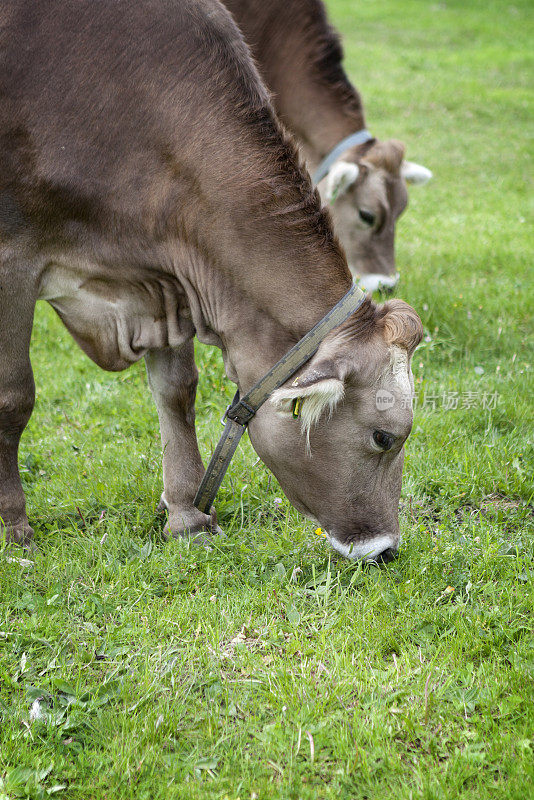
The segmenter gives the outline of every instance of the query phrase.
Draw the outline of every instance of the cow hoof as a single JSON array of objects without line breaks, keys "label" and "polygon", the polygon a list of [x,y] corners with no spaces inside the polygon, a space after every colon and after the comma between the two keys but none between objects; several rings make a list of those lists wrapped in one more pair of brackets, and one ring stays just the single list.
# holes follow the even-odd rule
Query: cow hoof
[{"label": "cow hoof", "polygon": [[17,545],[28,551],[36,549],[33,541],[34,535],[34,531],[26,520],[18,524],[8,525],[4,528],[3,524],[0,529],[0,533],[5,532],[6,545]]},{"label": "cow hoof", "polygon": [[195,532],[187,531],[183,531],[177,534],[173,534],[173,538],[182,544],[186,544],[188,546],[200,546],[211,552],[214,538],[214,534],[205,530]]},{"label": "cow hoof", "polygon": [[[169,509],[169,518],[164,530],[164,536],[167,538],[173,538],[184,542],[209,548],[212,543],[215,536],[224,535],[223,531],[217,524],[216,514],[213,509],[210,517],[196,509],[176,511]],[[163,507],[166,508],[165,500],[163,499]]]}]

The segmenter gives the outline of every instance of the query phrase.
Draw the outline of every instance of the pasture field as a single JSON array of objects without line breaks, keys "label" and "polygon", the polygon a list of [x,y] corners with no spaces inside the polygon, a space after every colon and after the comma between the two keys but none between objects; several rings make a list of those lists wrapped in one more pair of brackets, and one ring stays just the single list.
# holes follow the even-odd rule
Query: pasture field
[{"label": "pasture field", "polygon": [[[398,137],[409,143],[408,157],[432,168],[435,178],[426,188],[410,190],[411,205],[398,227],[399,294],[419,311],[427,334],[413,361],[419,405],[407,451],[402,500],[403,545],[398,560],[384,569],[362,567],[337,558],[314,528],[293,510],[245,440],[218,497],[219,518],[228,536],[209,553],[163,540],[155,509],[162,486],[158,424],[142,364],[119,375],[102,373],[78,350],[48,306],[37,309],[32,354],[38,392],[36,408],[21,446],[20,463],[39,549],[30,555],[13,549],[0,560],[0,799],[61,797],[70,800],[265,800],[527,798],[534,794],[532,453],[533,383],[528,349],[533,301],[527,278],[532,258],[531,161],[533,32],[531,1],[328,0],[333,19],[344,33],[347,68],[364,95],[369,126],[379,138]],[[217,351],[199,346],[198,430],[203,454],[208,456],[219,434],[221,412],[233,393]]]}]

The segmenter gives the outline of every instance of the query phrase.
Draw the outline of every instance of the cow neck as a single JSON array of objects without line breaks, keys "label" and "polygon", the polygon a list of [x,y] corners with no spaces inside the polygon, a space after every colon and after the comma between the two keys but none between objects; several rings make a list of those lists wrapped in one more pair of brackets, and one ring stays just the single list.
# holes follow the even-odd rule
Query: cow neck
[{"label": "cow neck", "polygon": [[360,116],[345,116],[337,111],[328,116],[328,124],[322,120],[312,119],[307,129],[302,131],[303,151],[306,162],[310,171],[315,170],[320,163],[339,143],[350,135],[366,128],[363,112]]},{"label": "cow neck", "polygon": [[[225,308],[218,313],[216,332],[223,353],[227,376],[237,384],[241,393],[246,392],[254,384],[318,322],[323,318],[350,289],[351,279],[337,284],[337,291],[329,291],[327,300],[324,294],[309,295],[309,286],[291,284],[286,296],[292,299],[292,307],[281,302],[279,292],[273,292],[270,304],[265,304],[264,300],[238,291],[227,291]],[[211,328],[211,322],[205,321]]]},{"label": "cow neck", "polygon": [[[222,129],[215,146],[202,140],[201,157],[194,165],[196,179],[192,184],[188,204],[196,213],[183,213],[180,239],[193,247],[203,263],[191,267],[189,282],[197,297],[198,312],[195,327],[199,336],[202,327],[214,333],[242,382],[254,381],[319,321],[350,289],[352,280],[343,251],[333,231],[331,218],[313,188],[306,172],[299,164],[296,146],[278,124],[270,106],[263,106],[236,128],[233,117]],[[232,147],[221,148],[220,141],[232,141]]]},{"label": "cow neck", "polygon": [[331,29],[322,3],[252,0],[226,0],[253,51],[261,72],[273,94],[274,102],[279,116],[305,147],[309,160],[315,166],[343,139],[352,133],[366,127],[362,101],[358,90],[350,83],[342,64],[342,53],[337,36]]},{"label": "cow neck", "polygon": [[[273,258],[263,265],[255,260],[253,253],[249,253],[250,273],[243,277],[237,269],[233,274],[228,270],[207,266],[209,278],[200,284],[193,275],[187,278],[186,287],[196,331],[200,341],[218,346],[222,349],[227,376],[236,383],[243,394],[255,383],[297,342],[318,322],[323,318],[350,289],[352,281],[343,259],[335,268],[324,266],[327,280],[320,270],[299,273],[294,263],[277,263],[273,270]],[[237,255],[233,266],[239,263]]]},{"label": "cow neck", "polygon": [[285,50],[284,70],[275,70],[267,76],[279,116],[301,142],[308,165],[316,166],[337,144],[352,133],[367,127],[361,96],[356,88],[350,83],[341,66],[333,81],[329,75],[317,74],[313,65],[317,59],[316,47],[321,44],[307,44],[311,49],[305,58],[296,48]]},{"label": "cow neck", "polygon": [[308,164],[314,167],[341,141],[352,133],[367,128],[362,102],[358,91],[347,81],[341,85],[332,86],[327,80],[319,80],[311,71],[311,60],[306,60],[309,71],[301,75],[298,84],[298,93],[293,95],[289,104],[284,104],[283,116],[288,127],[295,132],[303,144],[305,157]]}]

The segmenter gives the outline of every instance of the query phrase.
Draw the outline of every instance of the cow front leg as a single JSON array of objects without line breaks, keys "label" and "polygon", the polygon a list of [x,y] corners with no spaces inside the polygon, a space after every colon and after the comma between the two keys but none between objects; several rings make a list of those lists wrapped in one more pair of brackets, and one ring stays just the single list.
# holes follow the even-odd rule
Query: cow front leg
[{"label": "cow front leg", "polygon": [[194,359],[193,341],[189,341],[180,347],[149,351],[145,356],[149,385],[158,410],[163,451],[163,468],[164,490],[159,508],[167,508],[169,517],[165,531],[166,535],[189,537],[197,543],[207,543],[210,534],[222,532],[217,526],[215,512],[207,516],[194,507],[193,502],[198,487],[205,471],[198,448],[195,427],[195,398],[198,379],[198,373]]},{"label": "cow front leg", "polygon": [[0,535],[5,531],[7,542],[28,545],[34,535],[26,514],[24,493],[18,468],[18,449],[21,435],[32,413],[35,397],[35,387],[29,355],[29,349],[36,296],[24,286],[24,275],[12,267],[0,262]]}]

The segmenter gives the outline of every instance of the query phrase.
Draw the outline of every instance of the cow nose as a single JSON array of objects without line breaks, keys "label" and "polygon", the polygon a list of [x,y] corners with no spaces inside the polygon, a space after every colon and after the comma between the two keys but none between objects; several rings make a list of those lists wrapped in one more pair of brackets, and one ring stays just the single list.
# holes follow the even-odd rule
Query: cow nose
[{"label": "cow nose", "polygon": [[394,548],[388,547],[380,553],[374,556],[373,555],[373,560],[380,564],[385,564],[390,562],[396,558],[399,552]]}]

